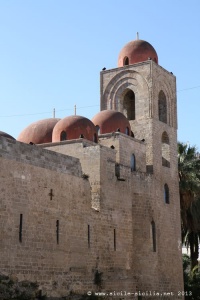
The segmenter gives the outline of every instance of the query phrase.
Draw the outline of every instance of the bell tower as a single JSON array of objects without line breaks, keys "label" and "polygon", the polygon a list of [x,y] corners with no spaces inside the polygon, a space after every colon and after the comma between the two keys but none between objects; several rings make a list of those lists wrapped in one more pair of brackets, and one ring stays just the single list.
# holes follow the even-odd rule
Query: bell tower
[{"label": "bell tower", "polygon": [[126,44],[122,49],[119,55],[118,62],[118,68],[104,71],[101,72],[101,110],[110,109],[122,112],[128,119],[131,126],[132,134],[136,139],[145,140],[146,146],[146,160],[147,172],[153,173],[157,172],[162,173],[162,167],[168,168],[176,164],[177,148],[177,137],[176,133],[177,129],[176,87],[176,79],[174,75],[158,65],[158,56],[152,45],[145,41],[137,39]]},{"label": "bell tower", "polygon": [[[152,45],[145,41],[137,39],[130,42],[123,47],[119,55],[117,68],[101,71],[101,110],[115,110],[124,114],[130,122],[133,140],[129,136],[120,149],[126,157],[125,149],[131,149],[134,159],[135,168],[130,171],[128,179],[130,183],[131,191],[132,216],[133,232],[132,269],[137,279],[137,285],[139,290],[169,290],[174,292],[174,299],[179,299],[175,295],[178,291],[183,289],[182,266],[180,209],[177,152],[177,112],[176,89],[176,78],[172,73],[166,70],[158,64],[158,55]],[[146,170],[137,169],[137,163],[141,158],[137,153],[143,151],[140,147],[143,142],[145,144],[146,158]],[[154,281],[150,280],[147,270],[153,270],[152,277]],[[127,171],[129,166],[125,165]],[[139,147],[137,151],[135,146]]]}]

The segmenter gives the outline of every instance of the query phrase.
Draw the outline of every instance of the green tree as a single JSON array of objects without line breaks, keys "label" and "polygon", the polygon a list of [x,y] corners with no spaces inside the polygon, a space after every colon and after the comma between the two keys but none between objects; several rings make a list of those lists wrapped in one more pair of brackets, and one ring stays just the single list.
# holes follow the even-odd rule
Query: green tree
[{"label": "green tree", "polygon": [[181,213],[182,239],[183,243],[190,249],[191,263],[191,270],[198,264],[199,249],[200,231],[200,170],[200,158],[196,147],[185,144],[178,142],[178,164],[179,176],[180,198]]},{"label": "green tree", "polygon": [[190,259],[188,255],[183,255],[183,269],[184,281],[185,299],[196,300],[200,300],[200,273],[198,270],[197,265],[191,272],[190,269]]}]

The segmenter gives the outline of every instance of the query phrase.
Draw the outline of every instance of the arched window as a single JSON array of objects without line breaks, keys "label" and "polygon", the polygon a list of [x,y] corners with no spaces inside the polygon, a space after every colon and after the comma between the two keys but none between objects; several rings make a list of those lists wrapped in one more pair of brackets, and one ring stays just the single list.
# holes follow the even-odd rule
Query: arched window
[{"label": "arched window", "polygon": [[133,91],[129,89],[128,89],[125,94],[123,98],[123,110],[124,110],[123,112],[125,116],[126,116],[128,120],[135,120],[135,95]]},{"label": "arched window", "polygon": [[97,124],[95,127],[96,127],[97,134],[99,135],[100,133],[100,128]]},{"label": "arched window", "polygon": [[131,156],[131,172],[136,171],[136,163],[135,156],[133,153]]},{"label": "arched window", "polygon": [[64,141],[67,140],[67,133],[64,131],[62,131],[60,135],[60,141]]},{"label": "arched window", "polygon": [[153,252],[156,252],[156,229],[155,222],[153,221],[151,222],[151,226],[152,240]]},{"label": "arched window", "polygon": [[129,136],[129,127],[126,127],[125,134]]},{"label": "arched window", "polygon": [[167,123],[167,104],[166,97],[163,91],[161,90],[158,97],[158,106],[159,120],[162,122]]},{"label": "arched window", "polygon": [[167,204],[169,204],[169,188],[167,184],[165,184],[164,187],[164,202]]},{"label": "arched window", "polygon": [[124,65],[129,65],[129,58],[128,57],[124,57],[123,64]]},{"label": "arched window", "polygon": [[165,132],[163,132],[162,137],[162,166],[169,167],[170,167],[170,151],[169,138],[167,133]]},{"label": "arched window", "polygon": [[97,135],[98,134],[94,133],[93,140],[96,144],[97,142]]}]

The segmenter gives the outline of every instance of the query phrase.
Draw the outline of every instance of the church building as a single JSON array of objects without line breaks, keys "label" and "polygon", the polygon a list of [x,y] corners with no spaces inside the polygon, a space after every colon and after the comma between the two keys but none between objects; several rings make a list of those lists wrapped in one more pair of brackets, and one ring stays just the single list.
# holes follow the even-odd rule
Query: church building
[{"label": "church building", "polygon": [[0,132],[0,273],[15,276],[20,280],[37,281],[43,294],[60,299],[70,294],[88,294],[102,292],[112,299],[138,299],[180,299],[180,294],[183,290],[183,283],[179,191],[177,153],[177,114],[176,77],[158,64],[158,55],[152,45],[145,41],[137,39],[126,44],[120,52],[117,67],[109,70],[103,69],[100,74],[100,103],[101,111],[90,120],[82,116],[74,115],[61,119],[55,118],[44,119],[31,124],[22,131],[16,140],[6,133]]}]

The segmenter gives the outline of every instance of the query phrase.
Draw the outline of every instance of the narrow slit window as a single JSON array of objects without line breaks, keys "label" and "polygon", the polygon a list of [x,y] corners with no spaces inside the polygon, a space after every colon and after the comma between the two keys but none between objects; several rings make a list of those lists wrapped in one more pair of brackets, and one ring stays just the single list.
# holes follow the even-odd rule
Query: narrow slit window
[{"label": "narrow slit window", "polygon": [[88,225],[88,248],[90,248],[90,225]]},{"label": "narrow slit window", "polygon": [[153,252],[156,252],[156,228],[155,223],[153,220],[151,223],[152,234],[152,238]]},{"label": "narrow slit window", "polygon": [[19,241],[21,244],[22,240],[22,233],[23,219],[23,214],[20,214],[20,218],[19,231]]},{"label": "narrow slit window", "polygon": [[56,234],[57,244],[59,244],[59,220],[57,220],[56,223]]},{"label": "narrow slit window", "polygon": [[164,200],[166,204],[169,204],[169,188],[167,184],[165,184],[164,187]]},{"label": "narrow slit window", "polygon": [[133,153],[131,156],[131,172],[137,171],[136,170],[136,161],[135,156]]},{"label": "narrow slit window", "polygon": [[116,229],[114,229],[114,251],[116,251]]}]

